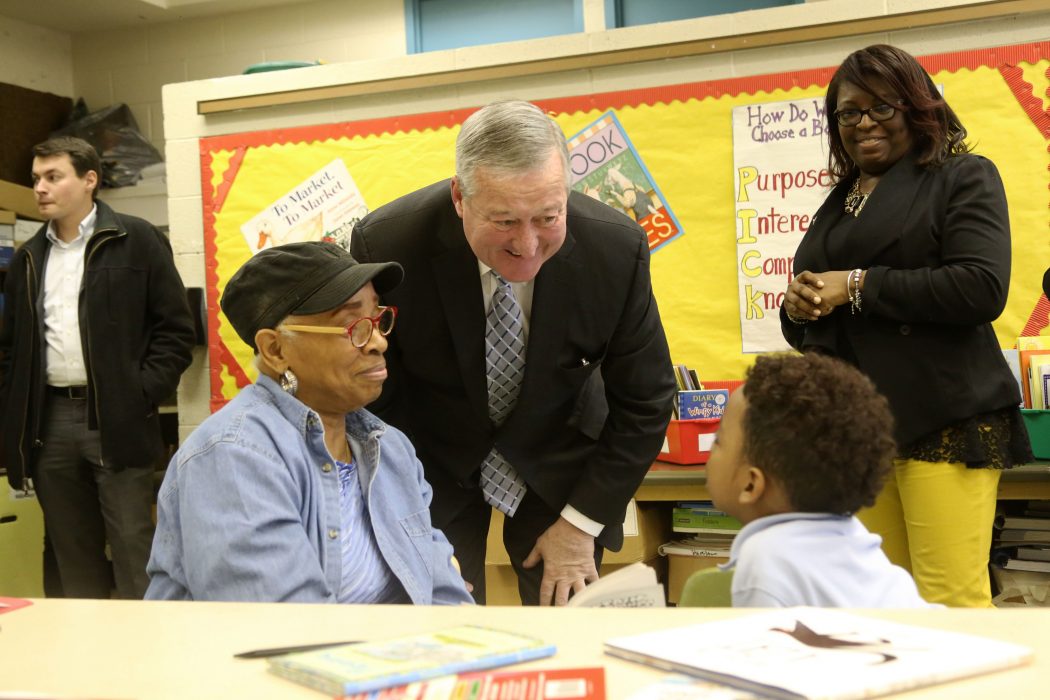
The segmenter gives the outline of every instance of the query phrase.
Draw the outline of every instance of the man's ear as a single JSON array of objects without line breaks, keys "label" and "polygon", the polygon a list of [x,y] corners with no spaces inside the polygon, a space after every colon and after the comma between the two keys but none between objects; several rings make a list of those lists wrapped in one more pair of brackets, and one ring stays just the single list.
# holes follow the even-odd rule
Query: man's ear
[{"label": "man's ear", "polygon": [[289,361],[286,355],[286,349],[282,335],[273,329],[260,329],[255,336],[255,342],[262,364],[269,368],[279,375],[283,373],[289,366]]},{"label": "man's ear", "polygon": [[768,485],[764,472],[759,468],[752,466],[747,466],[745,474],[745,481],[738,497],[739,503],[743,505],[754,505],[759,502],[765,493]]},{"label": "man's ear", "polygon": [[463,210],[463,194],[457,177],[453,176],[451,179],[451,198],[458,216],[462,219],[464,215]]}]

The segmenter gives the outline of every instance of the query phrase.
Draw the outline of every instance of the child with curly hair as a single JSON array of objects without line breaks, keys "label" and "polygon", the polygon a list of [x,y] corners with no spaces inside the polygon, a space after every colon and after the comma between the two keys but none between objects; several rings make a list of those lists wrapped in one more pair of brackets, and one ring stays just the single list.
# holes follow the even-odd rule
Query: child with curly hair
[{"label": "child with curly hair", "polygon": [[707,466],[707,486],[716,506],[745,523],[732,546],[728,568],[733,568],[732,598],[734,607],[783,607],[799,605],[830,607],[883,608],[927,607],[908,571],[890,563],[880,547],[881,538],[869,532],[854,515],[859,508],[873,504],[889,471],[895,451],[892,417],[887,403],[863,373],[839,360],[816,354],[760,356],[728,403]]}]

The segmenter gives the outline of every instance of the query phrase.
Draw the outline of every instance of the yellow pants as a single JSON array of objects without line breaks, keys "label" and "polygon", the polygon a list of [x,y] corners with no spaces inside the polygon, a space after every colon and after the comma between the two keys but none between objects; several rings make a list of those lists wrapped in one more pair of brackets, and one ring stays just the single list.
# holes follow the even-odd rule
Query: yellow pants
[{"label": "yellow pants", "polygon": [[992,607],[988,563],[1000,470],[991,469],[969,469],[961,463],[935,463],[910,460],[895,460],[893,469],[875,505],[856,514],[866,527],[883,538],[883,550],[891,561],[911,572],[923,597],[929,602],[941,603],[953,607]]}]

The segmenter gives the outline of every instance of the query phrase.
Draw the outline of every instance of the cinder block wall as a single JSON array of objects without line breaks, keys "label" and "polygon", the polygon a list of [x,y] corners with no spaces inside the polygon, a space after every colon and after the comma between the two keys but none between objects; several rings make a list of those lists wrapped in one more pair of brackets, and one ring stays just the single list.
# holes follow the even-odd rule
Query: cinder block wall
[{"label": "cinder block wall", "polygon": [[166,148],[161,100],[162,85],[241,74],[247,66],[266,61],[323,61],[331,63],[367,60],[405,55],[404,0],[371,0],[367,3],[329,0],[273,7],[219,16],[72,35],[72,82],[77,96],[83,96],[92,111],[114,103],[127,103],[132,110],[143,134],[163,153]]}]

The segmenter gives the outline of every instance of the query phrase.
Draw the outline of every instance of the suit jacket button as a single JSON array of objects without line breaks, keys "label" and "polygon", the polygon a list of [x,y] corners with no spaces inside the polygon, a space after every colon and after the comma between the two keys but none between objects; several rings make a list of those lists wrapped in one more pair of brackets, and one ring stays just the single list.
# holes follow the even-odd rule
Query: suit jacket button
[{"label": "suit jacket button", "polygon": [[905,335],[905,336],[910,334],[912,329],[909,325],[904,324],[899,327],[899,331],[901,335]]}]

